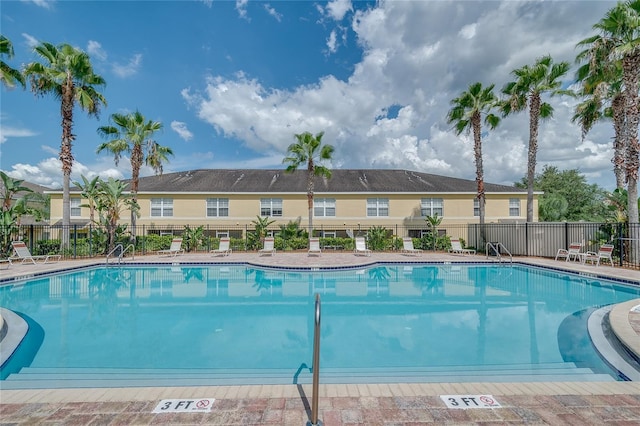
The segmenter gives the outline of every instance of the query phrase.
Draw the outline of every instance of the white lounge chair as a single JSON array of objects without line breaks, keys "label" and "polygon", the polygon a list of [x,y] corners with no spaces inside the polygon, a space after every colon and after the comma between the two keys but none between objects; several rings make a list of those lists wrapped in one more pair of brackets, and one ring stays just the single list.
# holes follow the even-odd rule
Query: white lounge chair
[{"label": "white lounge chair", "polygon": [[452,239],[451,242],[452,247],[448,250],[449,253],[456,254],[476,254],[476,250],[463,248],[459,239]]},{"label": "white lounge chair", "polygon": [[571,260],[576,261],[580,260],[580,252],[582,248],[582,243],[572,242],[567,249],[560,248],[557,252],[555,259],[556,260],[563,258],[565,258],[565,261],[569,261]]},{"label": "white lounge chair", "polygon": [[217,255],[227,256],[231,254],[232,250],[230,247],[230,238],[226,237],[221,237],[223,238],[220,238],[219,248],[210,250],[210,253]]},{"label": "white lounge chair", "polygon": [[417,254],[415,255],[422,253],[422,249],[415,249],[413,243],[413,239],[410,237],[403,237],[403,249],[401,250],[403,253],[412,254]]},{"label": "white lounge chair", "polygon": [[51,259],[55,259],[55,261],[59,261],[62,256],[58,254],[54,255],[39,255],[35,256],[31,255],[30,251],[26,245],[23,241],[13,241],[12,245],[14,252],[14,256],[8,259],[10,264],[14,260],[21,260],[21,264],[25,264],[25,261],[29,261],[36,264],[38,260],[42,260],[42,263],[48,263]]},{"label": "white lounge chair", "polygon": [[316,254],[321,255],[320,240],[319,238],[310,238],[309,241],[309,245],[308,254],[310,255],[312,254]]},{"label": "white lounge chair", "polygon": [[159,255],[164,255],[176,257],[179,254],[183,254],[185,250],[181,248],[182,240],[183,242],[182,238],[174,238],[171,243],[170,248],[165,250],[161,250],[156,253]]},{"label": "white lounge chair", "polygon": [[369,250],[366,246],[365,238],[363,237],[356,237],[355,240],[355,245],[354,254],[357,255],[362,254],[366,256],[370,256],[371,254],[371,250]]},{"label": "white lounge chair", "polygon": [[264,244],[263,248],[259,250],[260,255],[264,254],[268,254],[272,256],[275,255],[276,249],[275,251],[274,244],[274,238],[272,237],[266,237],[264,240]]},{"label": "white lounge chair", "polygon": [[581,260],[583,260],[583,263],[590,262],[598,267],[602,260],[603,261],[609,261],[612,267],[615,267],[612,257],[614,246],[610,244],[603,244],[600,248],[597,253],[588,251],[583,255],[581,255]]}]

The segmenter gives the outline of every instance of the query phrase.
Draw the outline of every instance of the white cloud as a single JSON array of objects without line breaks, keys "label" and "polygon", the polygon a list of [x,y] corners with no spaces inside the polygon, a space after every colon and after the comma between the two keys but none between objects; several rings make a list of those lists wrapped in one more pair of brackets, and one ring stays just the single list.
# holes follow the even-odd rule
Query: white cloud
[{"label": "white cloud", "polygon": [[31,3],[35,4],[35,5],[46,9],[50,9],[52,8],[54,3],[56,3],[52,0],[21,0],[24,2]]},{"label": "white cloud", "polygon": [[38,134],[33,131],[28,129],[11,127],[4,125],[0,126],[0,144],[4,143],[10,138],[15,138],[36,136]]},{"label": "white cloud", "polygon": [[[495,83],[497,93],[510,78],[512,70],[534,62],[537,57],[550,53],[556,62],[564,60],[574,63],[576,42],[591,34],[591,23],[597,22],[610,5],[595,1],[586,9],[577,2],[414,2],[379,2],[376,7],[354,12],[350,27],[362,49],[362,58],[354,67],[352,74],[344,82],[328,74],[312,84],[286,89],[267,88],[257,79],[249,79],[241,72],[235,77],[209,76],[202,91],[184,90],[181,95],[194,107],[200,119],[210,124],[221,134],[241,140],[251,149],[269,155],[273,152],[285,152],[295,133],[325,131],[325,141],[336,146],[334,167],[394,167],[475,179],[475,169],[472,140],[466,135],[456,136],[445,119],[452,100],[476,80],[486,84]],[[570,120],[576,100],[561,97],[549,100],[555,107],[555,119],[540,124],[538,170],[545,164],[556,165],[561,169],[578,168],[603,186],[611,186],[611,126],[607,123],[596,126],[587,141],[581,143],[579,130]],[[496,130],[486,132],[483,145],[485,179],[490,182],[510,184],[521,179],[527,170],[528,116],[525,112],[504,119]],[[329,51],[337,47],[338,35],[334,32],[327,41]],[[339,6],[347,3],[332,2],[332,16],[337,19],[341,17]],[[397,115],[389,113],[389,106],[397,106]]]},{"label": "white cloud", "polygon": [[270,4],[267,3],[263,5],[268,14],[273,17],[279,22],[281,22],[282,17],[283,16],[274,9]]},{"label": "white cloud", "polygon": [[353,10],[351,0],[333,0],[328,3],[326,7],[326,11],[328,16],[337,21],[341,21],[348,12]]},{"label": "white cloud", "polygon": [[93,40],[89,40],[87,48],[87,53],[91,56],[99,60],[104,61],[107,59],[107,54],[105,50],[104,50],[99,42]]},{"label": "white cloud", "polygon": [[250,20],[247,14],[247,10],[248,0],[236,0],[235,7],[238,12],[240,18],[247,19],[245,20]]},{"label": "white cloud", "polygon": [[29,34],[25,33],[22,33],[23,38],[24,38],[26,43],[29,48],[33,48],[37,46],[39,43],[39,41],[34,37]]},{"label": "white cloud", "polygon": [[336,42],[336,32],[334,29],[330,34],[329,38],[327,39],[327,43],[326,43],[328,48],[331,53],[335,53],[337,49]]},{"label": "white cloud", "polygon": [[123,65],[116,63],[112,64],[112,68],[114,73],[118,76],[122,78],[126,78],[135,75],[139,70],[141,66],[142,62],[142,54],[135,54],[129,61],[128,63]]},{"label": "white cloud", "polygon": [[183,140],[188,141],[192,139],[193,138],[193,134],[187,127],[186,123],[177,121],[172,121],[170,127],[171,125],[171,129],[175,131]]}]

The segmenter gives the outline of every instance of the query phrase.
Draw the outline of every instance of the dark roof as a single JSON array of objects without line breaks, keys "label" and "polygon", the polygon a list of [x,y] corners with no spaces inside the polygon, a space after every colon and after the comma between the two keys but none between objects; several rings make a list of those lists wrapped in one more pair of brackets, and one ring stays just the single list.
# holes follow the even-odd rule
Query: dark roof
[{"label": "dark roof", "polygon": [[[306,181],[307,177],[306,170],[302,169],[292,173],[287,173],[283,170],[251,169],[240,170],[218,169],[202,169],[140,178],[138,192],[151,192],[177,193],[186,192],[217,193],[306,193],[307,189]],[[315,177],[314,192],[319,193],[403,193],[477,193],[477,186],[475,181],[404,170],[378,169],[332,169],[332,177],[328,179]],[[521,193],[526,191],[518,187],[485,183],[485,191],[489,193]]]}]

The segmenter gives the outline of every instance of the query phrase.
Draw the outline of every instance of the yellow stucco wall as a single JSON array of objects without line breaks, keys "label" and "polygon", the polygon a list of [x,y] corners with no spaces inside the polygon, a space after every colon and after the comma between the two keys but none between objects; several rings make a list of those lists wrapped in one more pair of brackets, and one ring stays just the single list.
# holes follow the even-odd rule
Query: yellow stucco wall
[{"label": "yellow stucco wall", "polygon": [[[215,225],[240,226],[250,224],[260,213],[260,198],[278,198],[283,200],[283,217],[272,217],[279,225],[301,217],[304,224],[308,216],[307,199],[306,194],[270,194],[266,196],[259,194],[147,194],[141,193],[138,199],[140,206],[140,216],[137,221],[138,225]],[[424,224],[424,218],[420,216],[421,198],[442,198],[444,206],[443,225],[477,223],[479,218],[473,216],[474,194],[406,194],[400,193],[378,194],[355,193],[351,194],[338,194],[314,193],[315,199],[324,198],[336,199],[336,217],[314,217],[314,226],[342,226],[360,224],[364,226],[397,224],[402,225]],[[513,194],[487,194],[486,213],[486,222],[513,221],[525,222],[526,218],[526,193],[515,193]],[[229,198],[229,217],[206,218],[206,198]],[[173,199],[173,217],[151,217],[151,198],[166,198]],[[389,215],[384,217],[367,217],[367,198],[385,198],[389,200]],[[51,193],[51,224],[62,219],[62,193]],[[512,197],[520,199],[520,216],[509,216],[509,201]],[[72,220],[89,218],[89,209],[83,206],[80,217],[72,216]],[[121,223],[129,223],[130,215],[129,210],[123,210]],[[538,203],[536,194],[534,204],[534,221],[538,220]],[[72,193],[72,198],[78,198],[80,194]]]}]

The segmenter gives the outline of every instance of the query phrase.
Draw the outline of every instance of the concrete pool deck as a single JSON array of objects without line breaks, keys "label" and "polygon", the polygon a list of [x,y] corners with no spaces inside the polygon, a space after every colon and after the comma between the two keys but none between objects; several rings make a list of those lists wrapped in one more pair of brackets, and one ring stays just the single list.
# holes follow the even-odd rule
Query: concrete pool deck
[{"label": "concrete pool deck", "polygon": [[[640,382],[556,382],[500,383],[323,384],[320,375],[319,419],[326,425],[408,425],[431,424],[475,425],[502,424],[600,425],[605,424],[640,425]],[[0,424],[120,425],[187,424],[248,425],[261,424],[284,425],[304,425],[310,418],[311,385],[291,385],[130,388],[0,390]],[[193,263],[248,262],[255,265],[297,267],[366,265],[377,262],[443,262],[496,261],[492,258],[431,253],[409,256],[398,253],[373,253],[372,257],[356,256],[352,252],[326,251],[320,256],[309,256],[305,253],[276,253],[274,257],[242,252],[227,257],[213,256],[207,253],[187,254],[176,257],[144,256],[135,258],[134,262],[157,263]],[[519,262],[569,270],[585,274],[608,276],[640,284],[640,271],[534,258],[515,258]],[[621,339],[640,354],[640,313],[630,309],[640,304],[640,299],[615,306],[609,318],[626,336]],[[0,279],[27,276],[31,274],[102,263],[97,259],[64,261],[49,264],[27,265],[14,264],[0,271]],[[151,413],[161,399],[190,399],[194,398],[216,398],[210,413]],[[492,395],[501,407],[488,409],[449,409],[441,399],[440,395]]]}]

